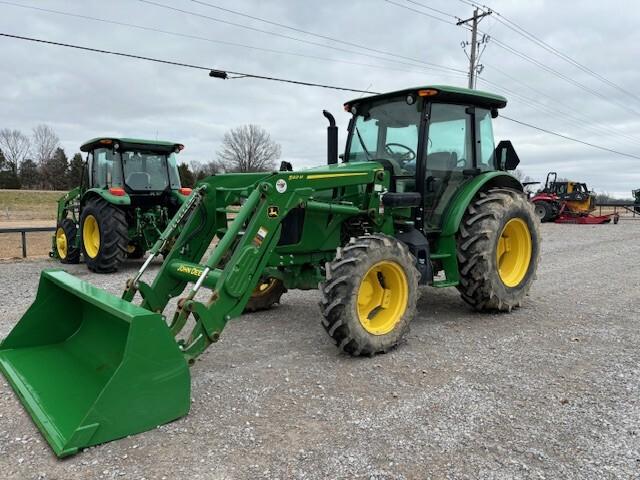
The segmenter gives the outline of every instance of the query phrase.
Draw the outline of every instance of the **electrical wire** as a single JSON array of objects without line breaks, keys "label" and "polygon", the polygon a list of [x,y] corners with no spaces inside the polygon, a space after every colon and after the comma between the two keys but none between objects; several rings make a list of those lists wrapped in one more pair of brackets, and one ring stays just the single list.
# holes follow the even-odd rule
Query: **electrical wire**
[{"label": "electrical wire", "polygon": [[492,43],[504,50],[511,53],[536,66],[560,78],[584,91],[624,110],[636,116],[640,116],[640,112],[632,108],[625,104],[612,99],[601,93],[587,86],[535,59],[515,49],[493,37],[492,38]]},{"label": "electrical wire", "polygon": [[422,3],[418,2],[414,0],[404,0],[407,2],[431,11],[433,11],[442,15],[451,17],[457,20],[461,20],[461,18],[457,16],[447,12],[445,12],[436,8],[428,6]]},{"label": "electrical wire", "polygon": [[[281,82],[298,85],[331,89],[336,90],[376,95],[380,92],[368,91],[351,88],[288,79],[276,77],[238,72],[228,70],[216,69],[199,65],[173,61],[109,50],[100,49],[24,36],[16,35],[0,32],[0,36],[14,39],[75,49],[79,50],[105,54],[139,60],[199,70],[208,70],[211,74],[215,71],[219,73],[238,75],[257,79]],[[587,146],[604,151],[623,156],[640,160],[640,156],[630,154],[587,142],[565,135],[525,122],[507,116],[501,115],[501,117],[512,122],[552,135]]]},{"label": "electrical wire", "polygon": [[383,0],[386,2],[401,8],[414,12],[427,17],[431,18],[450,25],[455,25],[455,23],[425,12],[413,8],[406,5],[401,4],[391,0]]},{"label": "electrical wire", "polygon": [[139,2],[150,5],[169,10],[174,11],[220,23],[252,31],[261,33],[315,46],[368,57],[389,62],[400,63],[406,65],[416,66],[415,63],[423,64],[435,69],[460,73],[466,73],[464,70],[437,64],[407,57],[403,57],[394,54],[395,57],[408,59],[414,63],[401,62],[397,60],[392,60],[388,58],[356,51],[303,39],[271,31],[261,29],[213,17],[199,13],[174,7],[172,6],[150,0],[138,0]]},{"label": "electrical wire", "polygon": [[[337,43],[358,48],[372,52],[421,63],[423,63],[422,60],[410,57],[403,56],[396,53],[374,48],[364,45],[313,32],[296,27],[238,11],[200,0],[189,0],[193,3],[222,11],[261,22],[307,35]],[[440,66],[444,68],[450,68],[445,66]]]},{"label": "electrical wire", "polygon": [[[420,74],[419,72],[395,67],[356,62],[341,59],[324,57],[313,55],[267,48],[215,39],[201,36],[160,29],[158,28],[112,20],[96,17],[40,7],[17,4],[16,3],[0,0],[0,4],[47,13],[51,13],[59,15],[104,23],[173,36],[229,46],[242,48],[265,52],[324,61],[367,67],[388,70],[393,70],[408,73]],[[448,73],[442,72],[442,74],[454,77],[464,77],[464,74]],[[426,70],[431,68],[418,65],[407,64],[415,68],[420,68]]]},{"label": "electrical wire", "polygon": [[317,83],[287,79],[262,75],[239,72],[217,68],[179,62],[114,51],[94,48],[72,44],[52,41],[30,37],[10,34],[0,32],[0,36],[10,38],[28,41],[37,43],[46,44],[87,51],[152,62],[156,63],[176,66],[200,70],[224,72],[228,74],[286,83],[344,91],[359,93],[369,93],[373,94],[377,93],[363,90]]},{"label": "electrical wire", "polygon": [[528,123],[502,115],[500,117],[512,122],[552,135],[568,140],[582,144],[593,148],[623,156],[640,160],[640,156],[618,151],[610,148],[604,147],[588,142],[584,141],[568,136]]},{"label": "electrical wire", "polygon": [[554,105],[558,105],[564,107],[564,109],[557,108],[547,104],[543,104],[538,100],[527,97],[517,92],[508,90],[496,82],[492,82],[483,77],[478,77],[478,80],[498,88],[508,91],[513,95],[518,96],[534,103],[544,105],[544,108],[553,113],[572,120],[578,127],[585,129],[590,129],[594,132],[596,131],[600,134],[604,133],[608,136],[618,136],[634,143],[640,144],[640,138],[635,137],[601,125],[593,123],[593,119],[585,115],[579,113],[567,104],[549,95],[545,92],[532,86],[496,67],[491,65],[484,65],[488,70],[496,72],[512,81],[521,85],[535,93],[538,98],[545,98],[551,101]]},{"label": "electrical wire", "polygon": [[496,16],[496,20],[511,30],[540,47],[591,76],[597,79],[615,89],[639,101],[640,101],[640,96],[624,88],[563,52],[554,47],[501,13],[486,5],[479,4],[473,1],[459,0],[460,2],[486,11],[490,9]]}]

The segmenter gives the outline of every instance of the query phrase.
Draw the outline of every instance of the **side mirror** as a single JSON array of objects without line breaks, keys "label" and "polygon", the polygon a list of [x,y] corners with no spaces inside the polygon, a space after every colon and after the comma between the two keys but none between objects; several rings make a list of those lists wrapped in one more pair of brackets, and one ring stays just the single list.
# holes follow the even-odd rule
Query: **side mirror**
[{"label": "side mirror", "polygon": [[496,160],[496,167],[501,170],[511,171],[516,169],[520,162],[519,158],[510,140],[501,140],[498,144],[495,150],[494,157]]}]

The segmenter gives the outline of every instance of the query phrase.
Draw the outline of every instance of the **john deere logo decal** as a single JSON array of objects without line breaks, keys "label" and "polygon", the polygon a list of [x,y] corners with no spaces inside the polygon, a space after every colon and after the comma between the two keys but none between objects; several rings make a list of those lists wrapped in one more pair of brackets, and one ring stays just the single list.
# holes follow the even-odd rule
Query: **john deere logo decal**
[{"label": "john deere logo decal", "polygon": [[268,207],[268,211],[267,213],[269,218],[275,218],[279,216],[279,208],[276,206],[270,206]]}]

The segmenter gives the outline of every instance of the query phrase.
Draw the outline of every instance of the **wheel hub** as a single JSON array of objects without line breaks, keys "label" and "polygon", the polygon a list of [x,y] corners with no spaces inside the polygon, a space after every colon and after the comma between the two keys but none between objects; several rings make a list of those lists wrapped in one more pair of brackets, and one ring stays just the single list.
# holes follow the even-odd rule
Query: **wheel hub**
[{"label": "wheel hub", "polygon": [[373,265],[364,276],[359,288],[357,296],[357,312],[360,323],[367,332],[376,335],[383,335],[392,331],[405,313],[408,300],[408,281],[405,273],[401,266],[395,262],[389,261],[382,261]]},{"label": "wheel hub", "polygon": [[499,275],[505,286],[510,287],[516,287],[522,282],[529,268],[532,252],[532,245],[531,234],[525,221],[520,218],[513,218],[506,223],[498,240],[496,251],[496,258]]}]

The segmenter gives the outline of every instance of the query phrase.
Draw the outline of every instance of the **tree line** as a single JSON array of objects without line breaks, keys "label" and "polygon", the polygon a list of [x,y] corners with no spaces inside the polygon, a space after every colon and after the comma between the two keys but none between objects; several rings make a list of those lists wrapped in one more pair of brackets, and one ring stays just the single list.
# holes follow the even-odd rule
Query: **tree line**
[{"label": "tree line", "polygon": [[[76,153],[70,160],[60,145],[60,139],[52,128],[42,123],[34,128],[30,137],[19,130],[5,128],[0,130],[0,188],[21,189],[67,190],[80,185],[84,161],[81,153]],[[258,125],[244,125],[232,129],[225,133],[221,147],[213,161],[184,163],[179,164],[179,172],[183,186],[192,187],[198,181],[208,176],[220,173],[242,173],[274,170],[281,153],[281,146],[272,140],[268,132]]]},{"label": "tree line", "polygon": [[17,189],[31,189],[64,190],[78,186],[81,180],[82,170],[84,162],[81,153],[76,153],[70,160],[60,144],[60,139],[50,126],[41,123],[33,129],[32,135],[28,136],[18,129],[0,129],[0,188]]}]

